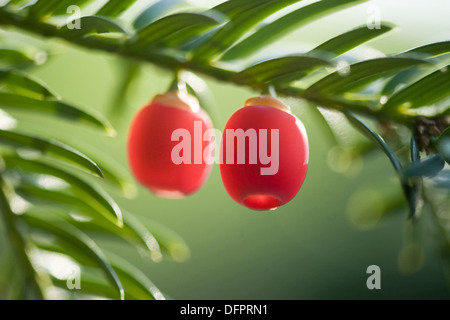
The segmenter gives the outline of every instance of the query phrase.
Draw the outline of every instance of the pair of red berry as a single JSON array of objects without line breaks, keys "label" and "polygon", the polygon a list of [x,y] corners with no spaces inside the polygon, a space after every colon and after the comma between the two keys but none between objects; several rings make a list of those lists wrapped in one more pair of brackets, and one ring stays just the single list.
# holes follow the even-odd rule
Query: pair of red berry
[{"label": "pair of red berry", "polygon": [[[290,201],[300,189],[307,171],[309,152],[307,136],[303,125],[299,119],[291,113],[289,108],[279,100],[268,95],[247,99],[244,107],[236,111],[227,122],[222,136],[219,160],[222,180],[229,195],[237,202],[251,209],[258,210],[274,209]],[[208,114],[200,107],[196,98],[185,93],[171,91],[156,97],[136,115],[131,126],[128,143],[128,157],[131,170],[138,181],[157,195],[174,198],[186,196],[198,190],[206,181],[211,169],[214,148],[210,148],[215,142],[211,137],[212,124]]]}]

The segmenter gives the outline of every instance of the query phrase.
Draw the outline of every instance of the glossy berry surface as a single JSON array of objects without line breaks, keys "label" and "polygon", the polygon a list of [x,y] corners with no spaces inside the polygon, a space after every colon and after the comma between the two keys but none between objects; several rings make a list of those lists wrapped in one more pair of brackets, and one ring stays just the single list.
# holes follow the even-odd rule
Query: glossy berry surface
[{"label": "glossy berry surface", "polygon": [[[295,115],[291,114],[289,108],[280,101],[270,96],[263,96],[247,100],[245,106],[234,113],[227,122],[222,137],[220,170],[223,183],[230,196],[238,203],[254,210],[272,210],[290,201],[298,192],[305,178],[308,166],[309,152],[308,140],[305,129],[302,123]],[[239,143],[239,128],[245,133],[245,144]],[[241,159],[239,164],[239,152],[245,152],[245,157],[241,155]],[[257,146],[250,147],[252,140]],[[267,155],[271,158],[269,163]]]},{"label": "glossy berry surface", "polygon": [[[131,170],[137,180],[155,194],[163,197],[178,198],[188,195],[198,190],[205,183],[211,168],[211,164],[207,164],[202,158],[195,164],[194,157],[194,152],[191,152],[189,163],[174,163],[172,153],[174,148],[181,142],[173,139],[173,131],[180,129],[189,134],[190,138],[187,142],[190,150],[194,150],[196,124],[204,132],[212,127],[211,121],[208,115],[199,107],[198,102],[194,97],[173,92],[169,92],[165,94],[156,96],[151,103],[139,111],[132,122],[129,133],[128,142],[128,159]],[[197,139],[203,152],[208,143]]]}]

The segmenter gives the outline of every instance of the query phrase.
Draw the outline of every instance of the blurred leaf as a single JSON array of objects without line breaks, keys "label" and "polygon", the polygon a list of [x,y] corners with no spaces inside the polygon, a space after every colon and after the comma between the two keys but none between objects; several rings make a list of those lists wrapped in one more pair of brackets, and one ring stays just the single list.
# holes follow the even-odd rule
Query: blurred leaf
[{"label": "blurred leaf", "polygon": [[382,90],[381,94],[384,96],[388,96],[394,93],[400,86],[404,86],[413,79],[423,72],[419,67],[414,67],[402,71],[394,75],[385,85]]},{"label": "blurred leaf", "polygon": [[257,4],[252,8],[238,14],[231,20],[219,29],[208,39],[199,46],[193,53],[193,60],[209,60],[220,54],[229,47],[254,26],[272,14],[296,2],[295,0],[275,0],[259,5]]},{"label": "blurred leaf", "polygon": [[411,139],[410,148],[410,152],[411,162],[416,162],[420,161],[420,152],[416,141],[414,137],[414,135]]},{"label": "blurred leaf", "polygon": [[131,88],[132,88],[140,74],[141,66],[138,62],[130,60],[126,60],[122,59],[124,60],[119,60],[118,65],[120,67],[120,71],[118,79],[118,87],[115,91],[115,93],[112,97],[110,113],[112,118],[123,120],[123,114],[126,109],[127,105],[127,97]]},{"label": "blurred leaf", "polygon": [[[0,70],[0,87],[5,85],[8,89],[18,93],[22,93],[36,98],[43,99],[56,99],[57,97],[45,84],[36,79],[35,79],[24,73],[16,71],[4,71]],[[3,98],[4,97],[0,96],[0,105],[2,105]]]},{"label": "blurred leaf", "polygon": [[140,29],[148,25],[152,22],[159,18],[173,8],[180,4],[186,2],[183,0],[160,0],[157,1],[146,9],[134,20],[133,25],[135,29]]},{"label": "blurred leaf", "polygon": [[114,135],[115,131],[114,130],[107,120],[103,119],[100,115],[93,115],[63,102],[56,100],[41,100],[12,93],[0,92],[0,107],[9,108],[16,110],[23,110],[49,114],[61,117],[68,120],[82,121],[90,124],[105,131],[110,135]]},{"label": "blurred leaf", "polygon": [[447,128],[440,136],[437,141],[436,144],[437,149],[440,154],[449,165],[450,163],[450,128]]},{"label": "blurred leaf", "polygon": [[107,181],[117,188],[118,188],[122,195],[127,198],[131,198],[135,197],[136,193],[136,186],[133,181],[129,179],[126,175],[119,171],[109,167],[105,163],[100,165],[102,172],[106,182]]},{"label": "blurred leaf", "polygon": [[412,274],[418,271],[422,267],[424,259],[425,252],[423,246],[419,243],[415,241],[410,241],[405,244],[398,254],[398,267],[400,272],[406,274]]},{"label": "blurred leaf", "polygon": [[185,81],[188,91],[191,91],[194,96],[198,99],[200,104],[207,112],[211,117],[214,123],[218,123],[220,119],[219,110],[215,100],[214,94],[204,80],[199,77],[193,73],[184,71],[179,74],[182,81]]},{"label": "blurred leaf", "polygon": [[10,0],[8,1],[7,2],[7,6],[10,7],[21,7],[30,2],[32,0]]},{"label": "blurred leaf", "polygon": [[125,228],[130,230],[132,235],[137,239],[142,242],[150,254],[151,259],[156,262],[158,262],[162,259],[162,255],[160,247],[157,238],[149,230],[149,229],[144,226],[135,216],[130,213],[127,213],[124,218],[124,224]]},{"label": "blurred leaf", "polygon": [[122,282],[126,291],[125,298],[128,295],[141,299],[145,299],[164,300],[164,296],[162,294],[145,274],[128,262],[122,258],[109,252],[108,257]]},{"label": "blurred leaf", "polygon": [[388,187],[387,190],[381,188],[377,189],[373,188],[368,188],[359,186],[357,190],[352,194],[347,203],[346,209],[347,217],[354,226],[362,230],[368,230],[373,228],[384,218],[391,216],[395,213],[400,212],[404,207],[405,203],[402,195]]},{"label": "blurred leaf", "polygon": [[80,29],[74,28],[75,29],[70,29],[66,26],[61,29],[61,34],[66,38],[80,38],[87,35],[91,34],[114,33],[120,33],[127,34],[128,32],[116,21],[107,17],[99,16],[88,16],[80,18]]},{"label": "blurred leaf", "polygon": [[385,22],[381,24],[379,29],[370,29],[365,25],[360,27],[337,36],[327,41],[316,47],[308,53],[312,55],[316,54],[328,54],[327,58],[330,58],[338,56],[358,46],[383,34],[393,29],[394,25]]},{"label": "blurred leaf", "polygon": [[129,47],[133,50],[149,46],[164,39],[168,36],[185,28],[191,28],[196,26],[205,30],[213,26],[217,25],[217,21],[212,17],[205,14],[195,13],[179,13],[164,17],[137,31],[136,35],[131,39],[129,41]]},{"label": "blurred leaf", "polygon": [[124,292],[123,287],[115,271],[101,250],[93,240],[81,231],[63,220],[59,221],[44,220],[36,216],[29,213],[21,215],[28,225],[32,227],[49,233],[63,240],[71,245],[70,250],[66,251],[67,255],[71,256],[70,252],[77,248],[80,252],[82,254],[87,256],[96,262],[97,266],[102,269],[107,277],[116,288],[118,292],[120,299],[124,301]]},{"label": "blurred leaf", "polygon": [[[152,256],[152,252],[148,250],[149,247],[154,248],[155,246],[151,243],[147,242],[149,238],[142,237],[129,227],[129,226],[125,221],[122,229],[114,225],[107,223],[103,220],[95,218],[91,219],[79,219],[70,215],[70,218],[66,216],[65,218],[69,219],[69,222],[74,225],[81,230],[88,233],[95,233],[100,234],[105,237],[119,237],[127,241],[134,246],[141,249],[143,244],[145,248]],[[125,213],[126,218],[130,213]],[[150,239],[150,242],[154,241]]]},{"label": "blurred leaf", "polygon": [[[31,239],[36,246],[44,250],[52,252],[66,255],[72,259],[83,265],[81,276],[81,289],[80,293],[101,295],[105,294],[109,298],[117,298],[117,293],[115,290],[113,295],[110,290],[107,290],[108,286],[101,280],[93,282],[89,274],[89,267],[95,267],[99,262],[90,255],[86,254],[83,249],[78,246],[74,246],[74,242],[70,242],[60,236],[59,239],[45,238],[37,234],[31,233]],[[162,294],[146,276],[141,271],[118,256],[114,254],[106,252],[107,261],[110,263],[113,269],[117,274],[124,289],[125,295],[125,299],[154,299],[161,300],[165,298]],[[86,287],[83,281],[85,279],[92,283],[99,284],[102,291],[98,291],[89,285]],[[67,289],[66,281],[62,282],[61,280],[58,282],[62,288]],[[59,222],[53,217],[50,221],[51,225]],[[38,215],[34,211],[33,216]],[[64,223],[71,226],[73,224]]]},{"label": "blurred leaf", "polygon": [[[211,9],[213,11],[217,11],[223,13],[231,19],[235,18],[238,15],[242,13],[260,6],[272,1],[274,0],[261,0],[257,1],[251,0],[229,0],[223,2],[216,6]],[[302,0],[297,0],[300,1]]]},{"label": "blurred leaf", "polygon": [[134,179],[131,177],[127,167],[116,161],[116,159],[109,157],[103,152],[99,152],[99,149],[94,146],[91,146],[84,144],[80,150],[78,146],[77,147],[82,153],[87,155],[90,159],[97,163],[102,171],[104,177],[104,181],[110,184],[115,190],[120,192],[124,196],[131,199],[135,197],[137,192],[137,188]]},{"label": "blurred leaf", "polygon": [[22,184],[16,187],[15,188],[16,193],[20,195],[26,199],[30,201],[37,200],[43,201],[46,203],[50,202],[51,203],[58,206],[65,205],[72,207],[78,208],[80,211],[89,215],[93,214],[97,214],[97,211],[88,204],[88,202],[84,202],[82,198],[73,196],[67,193],[55,190],[49,190],[44,187],[36,187],[22,183]]},{"label": "blurred leaf", "polygon": [[[199,35],[191,38],[186,41],[177,36],[181,33],[179,32],[173,35],[176,39],[181,41],[177,42],[175,48],[183,52],[183,53],[187,53],[187,58],[191,59],[192,54],[196,49],[198,47],[208,40],[212,36],[215,34],[220,27],[220,26],[213,27]],[[167,43],[161,43],[165,46],[171,47],[170,42],[170,38],[173,37],[169,35]],[[188,28],[185,32],[189,32]]]},{"label": "blurred leaf", "polygon": [[[35,187],[31,185],[23,183],[16,188],[16,192],[31,201],[38,200],[58,206],[63,205],[80,210],[79,212],[95,219],[95,221],[91,220],[87,222],[80,221],[72,223],[81,229],[86,225],[88,231],[93,231],[110,233],[117,236],[127,238],[131,238],[133,244],[137,243],[144,246],[149,253],[149,255],[155,262],[159,262],[162,256],[157,239],[152,234],[149,230],[145,228],[139,220],[130,213],[126,213],[124,217],[123,227],[117,227],[117,224],[110,225],[106,222],[112,220],[106,216],[107,220],[102,222],[98,218],[105,218],[105,215],[100,212],[92,205],[91,201],[86,201],[85,197],[77,197],[64,192]],[[96,226],[91,229],[91,224]]]},{"label": "blurred leaf", "polygon": [[95,14],[99,16],[117,17],[119,16],[129,8],[137,1],[135,0],[109,0],[109,1],[105,3],[105,5]]},{"label": "blurred leaf", "polygon": [[[147,221],[147,218],[144,224],[141,220],[134,222],[141,228],[146,228],[141,231],[138,230],[134,231],[130,229],[132,226],[130,222],[133,218],[136,219],[131,213],[127,212],[124,215],[125,222],[123,228],[119,229],[110,224],[102,223],[102,221],[95,219],[89,221],[75,220],[71,219],[71,223],[75,224],[78,228],[86,232],[91,232],[100,233],[104,235],[110,235],[119,234],[125,239],[128,237],[133,240],[143,241],[140,239],[146,239],[145,247],[149,248],[151,247],[155,248],[154,241],[157,241],[159,248],[164,255],[164,258],[170,258],[177,262],[185,261],[190,255],[190,251],[185,241],[175,232],[169,228],[153,220]],[[156,254],[151,254],[154,261],[159,261],[160,259],[158,252],[153,249]],[[141,233],[140,238],[136,238],[136,233]]]},{"label": "blurred leaf", "polygon": [[450,73],[448,69],[450,66],[449,64],[444,70],[438,70],[426,76],[395,93],[386,103],[383,107],[383,109],[393,111],[403,107],[404,108],[417,108],[425,106],[429,106],[443,98],[447,97],[449,93],[450,81]]},{"label": "blurred leaf", "polygon": [[[13,258],[13,262],[15,266],[21,273],[22,278],[11,284],[21,286],[13,290],[14,297],[26,298],[28,295],[32,299],[43,299],[42,289],[40,283],[38,281],[38,275],[35,269],[31,263],[30,259],[26,251],[27,244],[25,240],[17,227],[18,225],[17,217],[11,206],[10,196],[11,192],[10,187],[1,174],[0,175],[0,214],[2,222],[3,230],[6,234],[8,241]],[[17,279],[12,279],[13,281]]]},{"label": "blurred leaf", "polygon": [[81,153],[62,143],[55,141],[48,140],[37,137],[10,131],[0,130],[0,142],[11,144],[16,146],[35,150],[45,154],[51,155],[51,156],[62,159],[68,162],[76,165],[99,177],[103,177],[103,174],[97,164]]},{"label": "blurred leaf", "polygon": [[22,68],[32,66],[37,62],[33,58],[21,51],[10,49],[0,48],[0,68]]},{"label": "blurred leaf", "polygon": [[[201,23],[183,26],[174,32],[169,34],[163,38],[155,42],[159,42],[162,46],[170,48],[180,47],[189,44],[193,40],[197,41],[208,35],[214,26],[219,24],[219,21],[223,20],[224,17],[218,12],[214,10],[210,10],[203,13],[206,16],[214,19],[214,22],[207,21]],[[158,2],[153,6],[162,6],[162,3],[167,3],[168,8],[165,8],[165,10],[171,8],[171,2],[173,2],[173,6],[175,6],[179,3],[185,2],[180,0],[176,1],[172,1],[164,1]],[[166,18],[169,19],[170,16],[167,16],[159,20],[162,20]]]},{"label": "blurred leaf", "polygon": [[414,53],[418,53],[423,55],[427,57],[435,56],[443,54],[448,53],[450,52],[450,41],[444,41],[442,42],[438,42],[429,44],[412,49],[405,52],[404,54]]},{"label": "blurred leaf", "polygon": [[[230,49],[221,59],[225,61],[246,57],[288,33],[299,28],[304,25],[337,10],[363,2],[368,0],[343,0],[339,1],[331,0],[323,0],[300,8],[287,14],[272,22],[262,27]],[[233,43],[229,43],[226,47],[220,45],[219,50],[223,50]],[[251,14],[249,9],[248,14]]]},{"label": "blurred leaf", "polygon": [[307,89],[307,94],[315,93],[330,94],[337,94],[357,88],[390,74],[415,65],[427,63],[426,61],[417,59],[393,57],[388,57],[384,58],[380,58],[359,62],[349,66],[348,73],[337,71],[323,78],[315,83]]},{"label": "blurred leaf", "polygon": [[155,237],[158,241],[160,247],[163,252],[167,253],[173,260],[177,262],[181,262],[186,260],[190,257],[190,252],[189,248],[186,243],[181,236],[171,229],[153,220],[146,219],[143,223],[146,227]]},{"label": "blurred leaf", "polygon": [[87,47],[95,46],[100,46],[104,50],[111,53],[119,53],[126,42],[129,38],[129,36],[125,34],[121,33],[92,33],[86,35],[81,39],[74,39],[74,42],[84,42]]},{"label": "blurred leaf", "polygon": [[[422,206],[421,198],[422,190],[422,179],[413,178],[404,183],[404,188],[407,199],[409,204],[410,212],[410,218],[416,219],[419,213]],[[414,136],[412,136],[410,144],[411,166],[415,165],[416,166],[420,164],[420,154],[418,146]]]},{"label": "blurred leaf", "polygon": [[[450,52],[450,41],[444,41],[430,44],[423,46],[418,47],[398,55],[396,56],[411,56],[411,54],[420,54],[417,56],[423,59],[428,58],[440,55]],[[423,70],[414,66],[413,68],[405,70],[396,74],[393,78],[389,80],[383,89],[382,94],[385,95],[389,95],[393,93],[398,86],[402,84],[405,85],[412,80],[416,78],[422,74]]]},{"label": "blurred leaf", "polygon": [[123,227],[119,228],[116,224],[110,225],[108,220],[98,220],[99,217],[104,219],[104,216],[93,207],[89,202],[82,198],[71,195],[64,192],[39,188],[22,183],[20,186],[16,187],[16,192],[28,200],[32,201],[43,201],[52,205],[60,206],[63,205],[80,210],[79,212],[93,218],[95,220],[81,221],[68,219],[68,214],[64,219],[76,226],[81,230],[103,232],[123,238],[128,241],[133,245],[139,245],[144,247],[148,251],[148,255],[153,261],[158,262],[161,260],[162,256],[157,239],[135,217],[128,213],[124,216]]},{"label": "blurred leaf", "polygon": [[329,65],[328,61],[319,58],[307,56],[289,56],[267,60],[252,66],[234,75],[232,78],[239,83],[265,83],[288,82],[294,80],[306,70],[309,70],[315,67]]},{"label": "blurred leaf", "polygon": [[46,15],[49,15],[54,12],[54,11],[62,1],[64,4],[64,1],[56,0],[38,0],[31,8],[29,11],[29,17],[35,18],[39,18]]},{"label": "blurred leaf", "polygon": [[[57,237],[53,234],[40,229],[36,227],[27,227],[27,234],[32,244],[38,249],[57,254],[61,254],[83,266],[90,267],[96,271],[100,271],[100,274],[96,274],[98,278],[101,275],[102,271],[98,269],[96,260],[91,259],[89,255],[83,252],[80,248],[60,237]],[[38,216],[42,215],[42,212],[32,211],[30,210],[25,214]],[[51,217],[47,216],[46,218],[52,222],[55,222],[55,216]],[[117,299],[117,291],[114,287],[115,298]],[[105,282],[109,284],[109,281],[105,278]],[[56,220],[57,223],[60,220]]]},{"label": "blurred leaf", "polygon": [[192,44],[198,41],[206,39],[205,37],[209,35],[209,33],[213,32],[215,26],[194,25],[182,29],[166,37],[161,41],[161,45],[171,48],[176,48],[180,47],[183,49],[187,49]]},{"label": "blurred leaf", "polygon": [[121,228],[123,225],[122,212],[116,203],[104,192],[93,187],[92,185],[85,182],[76,176],[68,172],[58,168],[38,161],[27,159],[26,160],[16,156],[2,156],[7,168],[11,169],[17,167],[26,172],[32,172],[42,174],[47,174],[61,179],[67,182],[72,187],[74,191],[84,202],[88,203],[108,219]]},{"label": "blurred leaf", "polygon": [[403,169],[401,164],[398,158],[388,145],[386,143],[382,137],[375,132],[368,126],[365,123],[349,112],[345,112],[345,114],[350,123],[356,127],[359,131],[365,135],[377,145],[388,157],[394,167],[394,168],[399,175],[402,175]]},{"label": "blurred leaf", "polygon": [[[17,127],[17,120],[9,114],[1,109],[0,110],[0,129],[5,130],[11,130]],[[1,169],[1,165],[0,167]]]},{"label": "blurred leaf", "polygon": [[433,178],[433,182],[436,187],[440,188],[449,189],[450,191],[450,170],[445,170],[445,169],[441,171],[434,177]]},{"label": "blurred leaf", "polygon": [[[119,277],[124,289],[126,300],[164,300],[164,297],[158,289],[153,284],[149,278],[138,269],[119,256],[108,253],[108,259]],[[116,299],[117,295],[116,290],[90,272],[88,268],[83,268],[80,277],[81,288],[76,290],[76,293],[98,296],[110,299]],[[59,287],[67,290],[67,280],[63,280],[52,278],[53,282]],[[54,247],[54,252],[58,252],[65,251],[61,248]]]},{"label": "blurred leaf", "polygon": [[74,5],[81,6],[91,0],[77,0],[76,4],[73,1],[65,0],[39,0],[32,6],[31,6],[28,12],[28,17],[34,19],[44,19],[49,16],[53,14],[55,15],[66,14],[68,6]]},{"label": "blurred leaf", "polygon": [[421,176],[432,177],[439,173],[445,166],[445,161],[439,154],[435,154],[420,162],[415,162],[405,169],[404,173],[406,177],[419,177]]},{"label": "blurred leaf", "polygon": [[327,159],[328,165],[333,171],[351,176],[357,173],[362,169],[363,161],[362,157],[369,154],[378,147],[370,141],[368,141],[355,133],[355,129],[346,118],[345,115],[338,111],[325,109],[319,106],[319,107],[310,109],[310,111],[319,121],[324,122],[325,126],[323,130],[325,129],[328,139],[334,146],[330,148],[327,153]]},{"label": "blurred leaf", "polygon": [[[92,275],[85,271],[83,271],[80,275],[81,288],[76,290],[76,293],[95,296],[102,297],[109,299],[117,299],[117,291],[106,282],[96,276]],[[51,278],[53,285],[59,288],[67,290],[67,280],[53,277]]]},{"label": "blurred leaf", "polygon": [[[144,246],[152,259],[157,262],[161,261],[162,255],[157,240],[140,222],[140,221],[128,212],[124,217],[123,227],[118,228],[116,223],[109,225],[111,219],[100,212],[96,208],[90,201],[81,196],[74,196],[65,192],[36,187],[25,183],[23,183],[16,188],[16,192],[31,202],[39,201],[43,201],[52,205],[61,206],[61,205],[80,210],[79,212],[95,219],[85,222],[77,220],[71,223],[83,231],[85,226],[87,231],[91,231],[104,232],[124,238],[131,238],[133,244],[137,243]],[[73,219],[64,218],[65,220],[70,221]],[[107,220],[98,220],[99,217]]]},{"label": "blurred leaf", "polygon": [[398,158],[388,145],[385,142],[382,137],[375,132],[368,126],[365,123],[349,112],[345,112],[347,119],[358,129],[376,144],[388,157],[397,173],[399,177],[403,192],[408,202],[410,217],[415,218],[418,210],[418,206],[419,196],[420,187],[415,183],[411,184],[410,182],[405,179],[404,172],[403,168]]},{"label": "blurred leaf", "polygon": [[322,129],[322,133],[323,133],[328,137],[327,141],[334,145],[338,146],[340,143],[338,139],[338,135],[336,133],[337,130],[333,126],[330,122],[326,114],[327,110],[324,109],[320,107],[316,107],[318,108],[311,108],[309,109],[313,118],[317,120],[317,122],[320,122],[320,128]]}]

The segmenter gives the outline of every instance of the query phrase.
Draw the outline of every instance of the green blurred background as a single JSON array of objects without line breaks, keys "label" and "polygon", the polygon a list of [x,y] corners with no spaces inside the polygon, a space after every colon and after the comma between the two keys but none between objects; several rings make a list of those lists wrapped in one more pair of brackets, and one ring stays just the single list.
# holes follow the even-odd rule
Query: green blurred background
[{"label": "green blurred background", "polygon": [[[360,161],[350,164],[350,170],[339,174],[329,164],[337,161],[330,152],[334,146],[325,125],[309,107],[294,101],[288,101],[305,125],[310,139],[310,164],[307,177],[300,191],[293,201],[273,212],[254,212],[235,203],[227,194],[221,182],[219,169],[216,164],[207,183],[199,192],[185,199],[173,200],[158,198],[139,186],[137,198],[125,199],[108,189],[122,207],[134,213],[149,226],[155,221],[173,229],[186,241],[191,251],[190,257],[183,263],[165,260],[159,263],[144,263],[139,256],[124,243],[99,238],[101,246],[118,252],[143,270],[169,298],[178,299],[366,299],[449,298],[448,281],[433,233],[433,226],[425,214],[418,224],[418,233],[425,250],[417,263],[423,266],[416,272],[410,275],[398,255],[407,237],[406,208],[374,224],[370,220],[368,225],[351,215],[355,208],[364,211],[365,206],[382,205],[384,194],[401,192],[388,159],[376,150]],[[379,5],[382,19],[396,23],[400,28],[370,44],[387,53],[400,51],[433,41],[448,40],[450,23],[445,14],[450,11],[450,5],[445,1],[376,1],[337,13],[326,21],[322,19],[275,43],[267,52],[296,51],[310,48],[324,40],[366,22],[368,5]],[[93,51],[79,50],[56,41],[45,43],[58,53],[33,73],[44,81],[67,101],[84,108],[108,114],[117,97],[118,84],[122,75],[120,62],[117,57]],[[140,75],[127,95],[124,114],[113,122],[119,133],[115,139],[100,135],[93,130],[42,117],[22,115],[19,129],[47,136],[55,135],[49,129],[57,131],[60,140],[81,150],[110,160],[129,172],[126,159],[126,142],[128,126],[135,112],[156,94],[166,90],[172,75],[151,65],[143,65]],[[217,106],[212,115],[217,128],[222,129],[228,117],[250,96],[258,93],[206,79],[213,92]],[[368,290],[366,286],[366,268],[374,264],[381,267],[381,290]],[[367,188],[373,191],[364,198],[367,203],[352,201],[354,193]]]}]

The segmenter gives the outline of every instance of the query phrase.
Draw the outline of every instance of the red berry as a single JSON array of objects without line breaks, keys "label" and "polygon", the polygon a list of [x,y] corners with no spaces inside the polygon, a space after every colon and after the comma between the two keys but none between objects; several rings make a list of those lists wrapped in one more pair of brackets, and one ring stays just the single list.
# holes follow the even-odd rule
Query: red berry
[{"label": "red berry", "polygon": [[[211,121],[206,112],[200,108],[197,100],[192,96],[175,92],[169,92],[162,95],[157,95],[150,104],[140,110],[133,120],[129,133],[128,146],[128,158],[131,169],[137,180],[157,195],[172,198],[179,198],[190,194],[198,190],[205,183],[211,168],[211,164],[207,164],[202,157],[194,159],[194,152],[182,154],[199,147],[203,151],[208,144],[200,138],[194,139],[196,131],[200,129],[204,132],[212,127]],[[173,161],[173,151],[179,150],[179,154],[185,161]],[[188,137],[173,136],[177,129],[189,135],[189,139],[185,141]],[[191,149],[185,148],[181,151],[175,147],[182,142]]]},{"label": "red berry", "polygon": [[265,210],[274,209],[288,202],[296,195],[304,180],[307,171],[309,154],[308,140],[304,126],[296,116],[290,113],[289,108],[280,101],[270,96],[262,96],[247,100],[244,107],[236,111],[230,118],[226,124],[222,139],[220,172],[225,187],[230,196],[237,202],[254,210]]}]

